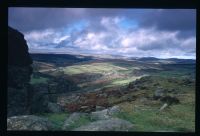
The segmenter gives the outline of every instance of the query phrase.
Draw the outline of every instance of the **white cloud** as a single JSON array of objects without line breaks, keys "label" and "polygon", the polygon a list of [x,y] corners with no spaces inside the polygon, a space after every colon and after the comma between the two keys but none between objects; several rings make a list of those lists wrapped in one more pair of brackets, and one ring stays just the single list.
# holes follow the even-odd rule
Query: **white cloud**
[{"label": "white cloud", "polygon": [[[110,54],[116,54],[133,56],[138,57],[146,57],[151,56],[164,58],[165,57],[182,56],[182,58],[187,51],[193,51],[196,47],[196,38],[194,37],[182,39],[178,37],[179,31],[162,31],[155,28],[147,28],[149,29],[138,28],[131,30],[124,29],[119,26],[120,21],[124,18],[114,17],[104,17],[100,19],[99,24],[98,23],[94,25],[88,26],[82,30],[77,30],[70,33],[66,34],[58,30],[53,30],[49,29],[42,31],[33,31],[24,35],[26,39],[31,48],[46,48],[46,49],[55,47],[55,44],[58,44],[64,41],[64,46],[60,47],[64,49],[54,49],[57,50],[71,50],[72,46],[76,47],[76,51],[86,52],[94,52]],[[102,26],[106,29],[100,29],[97,31],[92,29],[96,26]],[[40,47],[39,43],[43,42],[49,44],[46,46]],[[191,56],[184,56],[187,57],[194,57],[194,54],[191,54]],[[70,43],[73,44],[69,46]],[[69,42],[65,42],[66,41],[71,41]]]},{"label": "white cloud", "polygon": [[70,38],[70,36],[68,35],[64,35],[64,36],[53,39],[54,44],[55,43],[59,43]]}]

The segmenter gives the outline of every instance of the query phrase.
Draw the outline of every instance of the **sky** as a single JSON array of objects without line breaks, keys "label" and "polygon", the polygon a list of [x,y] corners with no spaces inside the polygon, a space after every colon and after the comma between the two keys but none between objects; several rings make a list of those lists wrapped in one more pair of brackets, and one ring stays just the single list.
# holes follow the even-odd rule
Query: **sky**
[{"label": "sky", "polygon": [[77,8],[20,8],[14,7],[16,8],[9,8],[8,17],[8,25],[23,33],[27,42],[29,48],[29,52],[43,52],[66,53],[89,54],[100,54],[121,55],[131,57],[146,57],[169,58],[173,58],[196,59],[196,9],[124,9],[120,8],[116,9],[110,8],[111,9]]}]

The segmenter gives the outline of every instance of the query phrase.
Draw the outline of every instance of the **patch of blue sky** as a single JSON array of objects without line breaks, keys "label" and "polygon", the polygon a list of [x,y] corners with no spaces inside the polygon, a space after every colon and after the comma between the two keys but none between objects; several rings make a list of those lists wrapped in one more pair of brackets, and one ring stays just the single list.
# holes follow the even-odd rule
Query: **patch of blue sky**
[{"label": "patch of blue sky", "polygon": [[74,31],[80,31],[84,29],[84,28],[88,26],[89,22],[88,24],[88,21],[84,20],[81,20],[81,21],[68,25],[65,27],[64,27],[63,31],[64,29],[63,33],[65,34],[69,34],[73,32]]},{"label": "patch of blue sky", "polygon": [[130,29],[134,29],[138,27],[138,22],[137,22],[134,20],[126,19],[121,20],[118,24],[122,29],[126,29],[126,30]]}]

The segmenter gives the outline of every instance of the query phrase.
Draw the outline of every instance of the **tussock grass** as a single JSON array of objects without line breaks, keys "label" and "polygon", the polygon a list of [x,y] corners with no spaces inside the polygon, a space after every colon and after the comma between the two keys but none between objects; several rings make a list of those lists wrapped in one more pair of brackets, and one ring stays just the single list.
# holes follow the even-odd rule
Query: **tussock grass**
[{"label": "tussock grass", "polygon": [[62,127],[65,120],[69,115],[68,113],[44,113],[37,115],[39,116],[48,118],[54,125],[56,127],[53,129],[57,130],[61,130]]}]

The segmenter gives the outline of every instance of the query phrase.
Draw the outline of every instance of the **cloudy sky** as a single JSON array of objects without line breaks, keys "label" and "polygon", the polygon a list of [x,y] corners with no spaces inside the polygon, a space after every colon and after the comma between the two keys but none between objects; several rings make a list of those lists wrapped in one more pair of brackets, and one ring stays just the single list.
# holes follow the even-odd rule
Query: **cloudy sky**
[{"label": "cloudy sky", "polygon": [[24,34],[29,47],[29,52],[48,52],[71,53],[104,54],[122,55],[136,57],[148,57],[169,58],[173,57],[180,58],[196,58],[196,10],[192,9],[103,9],[69,8],[9,8],[9,18],[8,22],[10,26],[18,30]]}]

